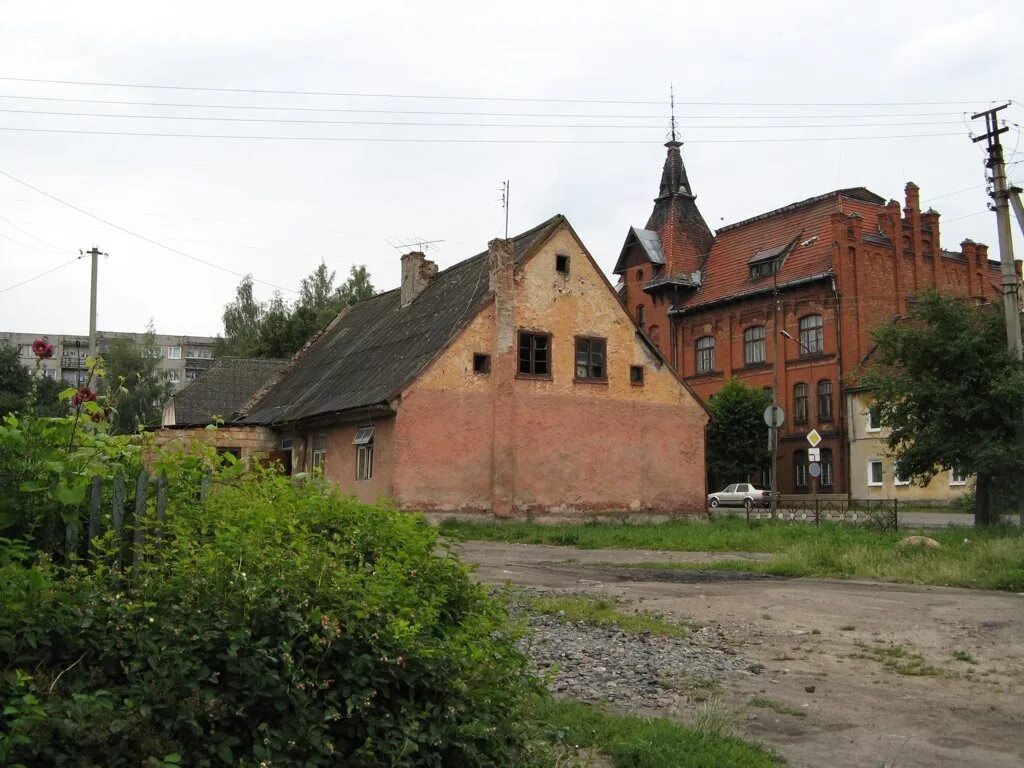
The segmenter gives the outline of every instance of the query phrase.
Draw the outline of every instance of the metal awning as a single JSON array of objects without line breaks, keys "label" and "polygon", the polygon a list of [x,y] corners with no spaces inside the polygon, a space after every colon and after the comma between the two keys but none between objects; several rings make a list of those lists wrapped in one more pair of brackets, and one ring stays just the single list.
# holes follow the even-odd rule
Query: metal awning
[{"label": "metal awning", "polygon": [[373,442],[374,429],[373,425],[366,427],[362,427],[358,428],[356,435],[353,441],[353,445],[367,445]]}]

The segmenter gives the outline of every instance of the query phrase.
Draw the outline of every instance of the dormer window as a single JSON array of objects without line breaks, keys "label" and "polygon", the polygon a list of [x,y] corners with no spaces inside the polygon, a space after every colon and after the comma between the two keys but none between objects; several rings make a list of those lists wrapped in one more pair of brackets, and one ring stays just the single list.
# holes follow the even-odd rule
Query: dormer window
[{"label": "dormer window", "polygon": [[758,264],[750,264],[750,279],[756,279],[773,275],[779,271],[780,260],[777,258],[771,260],[762,262]]},{"label": "dormer window", "polygon": [[757,251],[748,261],[750,276],[752,280],[774,275],[780,270],[781,264],[786,255],[793,249],[797,242],[795,237],[790,243]]}]

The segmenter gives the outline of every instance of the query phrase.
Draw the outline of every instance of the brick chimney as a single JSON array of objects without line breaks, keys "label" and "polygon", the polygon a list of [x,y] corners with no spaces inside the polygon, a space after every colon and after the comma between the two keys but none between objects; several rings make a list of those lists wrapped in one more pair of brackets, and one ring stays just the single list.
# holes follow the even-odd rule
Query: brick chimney
[{"label": "brick chimney", "polygon": [[511,239],[494,239],[488,243],[488,261],[489,287],[494,296],[494,326],[492,374],[492,392],[491,497],[492,514],[500,518],[510,517],[514,510],[515,486],[515,448],[512,429],[508,428],[514,419],[515,378],[517,371],[517,353],[514,305],[514,248]]},{"label": "brick chimney", "polygon": [[905,204],[904,211],[908,220],[911,218],[912,212],[920,212],[920,197],[918,185],[911,181],[905,185]]},{"label": "brick chimney", "polygon": [[402,255],[401,292],[400,300],[402,308],[408,306],[420,295],[437,273],[438,269],[434,262],[426,259],[422,252],[415,251]]}]

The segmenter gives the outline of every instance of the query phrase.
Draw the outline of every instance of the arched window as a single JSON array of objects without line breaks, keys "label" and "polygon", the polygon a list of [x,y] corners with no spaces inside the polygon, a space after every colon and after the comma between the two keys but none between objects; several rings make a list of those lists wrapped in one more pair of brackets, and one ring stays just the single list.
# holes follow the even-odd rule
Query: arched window
[{"label": "arched window", "polygon": [[833,393],[832,382],[829,380],[820,380],[817,385],[818,409],[818,416],[820,421],[825,422],[831,421],[833,417],[833,408],[832,397]]},{"label": "arched window", "polygon": [[806,450],[798,450],[793,453],[794,471],[795,486],[799,491],[808,488],[808,455]]},{"label": "arched window", "polygon": [[645,309],[644,305],[637,305],[636,310],[636,320],[638,325],[642,330],[645,326]]},{"label": "arched window", "polygon": [[800,355],[818,354],[824,352],[823,333],[823,319],[821,315],[809,315],[799,319],[799,333]]},{"label": "arched window", "polygon": [[820,452],[821,454],[821,462],[820,485],[823,488],[831,488],[833,485],[833,454],[832,449],[826,448],[822,448]]},{"label": "arched window", "polygon": [[658,344],[660,339],[660,330],[659,326],[655,325],[651,325],[649,329],[649,334],[650,338],[653,343]]},{"label": "arched window", "polygon": [[765,330],[764,326],[754,326],[744,330],[744,359],[745,365],[757,365],[765,362]]},{"label": "arched window", "polygon": [[696,372],[699,374],[711,372],[715,369],[715,339],[709,335],[696,340]]},{"label": "arched window", "polygon": [[794,423],[799,424],[807,423],[808,419],[808,386],[804,383],[799,383],[794,386]]},{"label": "arched window", "polygon": [[638,269],[636,272],[636,279],[638,282],[643,280],[644,276],[644,273],[642,269]]}]

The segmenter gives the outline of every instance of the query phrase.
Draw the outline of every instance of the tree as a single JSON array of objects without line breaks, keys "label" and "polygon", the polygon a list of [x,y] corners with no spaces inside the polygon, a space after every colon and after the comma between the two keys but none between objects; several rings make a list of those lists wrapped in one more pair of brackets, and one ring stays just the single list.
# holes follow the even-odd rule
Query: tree
[{"label": "tree", "polygon": [[886,443],[894,458],[896,473],[925,485],[940,471],[953,470],[976,477],[975,525],[991,524],[991,492],[994,482],[1006,482],[1024,469],[1024,454],[1015,437],[1015,423],[1024,394],[1024,366],[1007,352],[1003,316],[993,305],[978,306],[932,291],[922,294],[910,315],[904,320],[879,327],[873,334],[877,349],[858,382],[873,392],[880,423],[890,431]]},{"label": "tree", "polygon": [[155,344],[154,335],[150,329],[143,338],[142,343],[137,345],[125,340],[118,340],[103,354],[104,370],[103,386],[111,396],[116,410],[111,416],[111,431],[116,434],[130,434],[142,429],[151,429],[160,426],[163,403],[171,396],[172,387],[159,367],[159,354]]},{"label": "tree", "polygon": [[335,287],[336,272],[330,270],[322,263],[301,283],[298,300],[289,306],[278,292],[267,302],[260,302],[254,297],[252,276],[246,276],[238,286],[235,299],[224,308],[224,336],[218,345],[218,353],[244,357],[287,358],[297,351],[316,333],[324,328],[344,307],[373,296],[375,291],[365,266],[351,266],[350,276],[342,285]]},{"label": "tree", "polygon": [[771,404],[771,395],[762,390],[750,387],[734,377],[708,399],[707,405],[712,417],[707,432],[707,469],[712,481],[737,482],[763,470],[769,466],[771,457],[767,445],[767,427],[763,419],[764,410]]},{"label": "tree", "polygon": [[13,412],[22,412],[30,408],[38,415],[45,416],[67,415],[67,408],[60,403],[58,396],[62,388],[60,383],[41,375],[33,376],[32,372],[21,364],[19,348],[4,343],[0,348],[0,416]]}]

